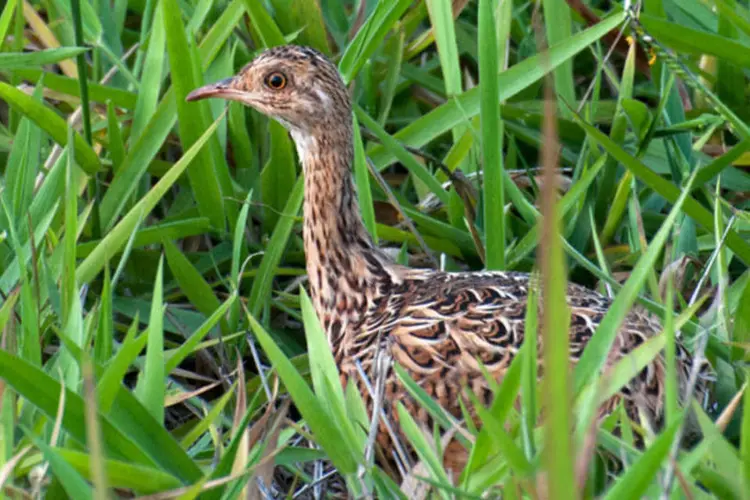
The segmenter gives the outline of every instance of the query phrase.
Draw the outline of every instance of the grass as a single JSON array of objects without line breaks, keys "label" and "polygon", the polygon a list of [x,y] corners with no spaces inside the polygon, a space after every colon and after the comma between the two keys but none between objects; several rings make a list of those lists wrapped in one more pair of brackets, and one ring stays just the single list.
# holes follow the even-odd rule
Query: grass
[{"label": "grass", "polygon": [[[0,497],[101,498],[137,495],[215,499],[284,492],[306,497],[346,490],[357,497],[418,498],[414,484],[429,485],[434,498],[573,498],[746,498],[750,487],[750,422],[747,361],[750,357],[750,175],[750,117],[747,94],[750,61],[750,7],[745,0],[649,1],[636,21],[620,2],[515,1],[151,0],[9,0],[0,17]],[[439,440],[399,408],[404,431],[418,450],[419,465],[401,486],[380,468],[368,440],[370,424],[357,391],[342,390],[328,345],[305,291],[300,209],[304,190],[293,144],[280,126],[236,104],[183,102],[190,89],[235,73],[262,48],[289,41],[311,45],[334,58],[356,101],[355,177],[367,229],[405,261],[439,261],[448,269],[541,270],[541,284],[530,300],[547,304],[542,316],[528,308],[526,339],[489,407],[474,408],[483,426],[460,433],[471,460],[460,478],[450,478],[441,465]],[[667,361],[666,426],[651,431],[618,409],[598,426],[592,425],[599,401],[614,393],[664,349]],[[567,343],[559,333],[568,320],[562,294],[565,278],[611,295],[613,304],[575,370],[567,370]],[[675,378],[675,337],[710,360],[716,371],[712,405],[679,400]],[[618,326],[634,304],[660,316],[665,330],[623,359],[604,377],[600,373]],[[402,370],[396,371],[408,389],[445,431],[455,422]],[[690,449],[674,446],[686,419],[696,419],[705,438]],[[545,360],[545,378],[537,385],[536,358]],[[545,337],[543,354],[532,331]]]}]

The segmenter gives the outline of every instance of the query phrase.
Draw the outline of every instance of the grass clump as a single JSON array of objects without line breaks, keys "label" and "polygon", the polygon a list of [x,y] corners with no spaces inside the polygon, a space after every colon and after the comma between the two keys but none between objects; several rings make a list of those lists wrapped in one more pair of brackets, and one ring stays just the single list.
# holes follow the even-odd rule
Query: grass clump
[{"label": "grass clump", "polygon": [[[750,487],[750,422],[747,362],[750,339],[749,110],[746,94],[750,47],[750,11],[745,1],[647,2],[640,13],[628,2],[499,1],[163,0],[8,0],[0,12],[0,495],[10,498],[106,498],[138,496],[196,498],[357,496],[466,498],[623,497],[746,498]],[[403,262],[456,269],[542,270],[542,286],[531,295],[549,306],[540,318],[530,306],[525,329],[545,336],[545,379],[536,387],[537,337],[530,333],[488,407],[476,406],[483,427],[459,432],[471,459],[462,476],[450,478],[440,463],[441,440],[400,411],[404,430],[420,460],[401,485],[380,466],[370,440],[371,423],[353,385],[342,391],[328,345],[303,287],[305,271],[299,215],[304,190],[293,144],[281,126],[235,103],[183,101],[192,88],[236,73],[259,49],[288,42],[311,45],[334,59],[353,94],[357,122],[355,180],[367,229]],[[596,407],[663,351],[667,354],[666,425],[656,430],[628,417],[621,407],[594,427]],[[575,370],[567,370],[567,344],[553,334],[568,318],[561,293],[566,278],[611,295],[614,304]],[[661,318],[665,332],[633,351],[604,376],[599,373],[619,322],[632,306],[643,307]],[[711,403],[680,400],[675,382],[676,337],[716,370]],[[402,381],[445,431],[454,422],[401,370]],[[694,420],[704,438],[687,448],[679,446],[687,420]]]}]

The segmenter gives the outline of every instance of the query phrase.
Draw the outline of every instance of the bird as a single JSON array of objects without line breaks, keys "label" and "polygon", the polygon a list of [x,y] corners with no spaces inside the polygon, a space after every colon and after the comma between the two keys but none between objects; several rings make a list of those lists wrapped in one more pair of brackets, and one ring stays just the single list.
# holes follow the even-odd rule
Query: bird
[{"label": "bird", "polygon": [[[500,382],[524,341],[527,303],[535,282],[532,274],[512,271],[474,271],[448,272],[432,269],[417,269],[395,263],[373,240],[363,223],[352,173],[354,159],[352,101],[336,66],[316,49],[292,44],[264,49],[233,77],[197,88],[186,97],[189,102],[212,97],[238,101],[281,123],[288,131],[295,144],[304,174],[303,237],[310,297],[325,332],[344,385],[354,383],[361,392],[369,412],[373,413],[373,380],[382,378],[382,418],[375,437],[383,455],[392,456],[397,438],[403,438],[396,407],[400,401],[417,422],[431,430],[434,423],[429,413],[411,396],[392,368],[397,362],[422,389],[458,420],[462,417],[461,403],[470,389],[484,405],[490,403],[494,392],[482,369]],[[607,415],[622,403],[631,416],[644,409],[656,422],[663,416],[666,367],[662,354],[601,407],[600,414]],[[576,363],[612,303],[610,299],[582,285],[568,283],[566,299],[570,314],[569,341],[571,362]],[[607,360],[608,367],[662,330],[659,322],[644,311],[633,308],[621,324]],[[445,447],[444,466],[458,474],[466,464],[467,452],[455,438]],[[688,349],[678,342],[677,355],[679,387],[685,391],[693,359]],[[693,396],[702,400],[707,393],[710,367],[703,358]]]}]

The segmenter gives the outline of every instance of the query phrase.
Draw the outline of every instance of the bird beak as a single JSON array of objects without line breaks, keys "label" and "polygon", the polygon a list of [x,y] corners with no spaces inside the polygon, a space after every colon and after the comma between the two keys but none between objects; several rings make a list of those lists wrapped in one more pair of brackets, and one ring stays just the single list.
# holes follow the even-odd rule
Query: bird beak
[{"label": "bird beak", "polygon": [[186,101],[190,102],[212,97],[228,99],[229,100],[244,100],[245,93],[232,87],[236,77],[230,77],[211,84],[206,85],[195,90],[186,96]]}]

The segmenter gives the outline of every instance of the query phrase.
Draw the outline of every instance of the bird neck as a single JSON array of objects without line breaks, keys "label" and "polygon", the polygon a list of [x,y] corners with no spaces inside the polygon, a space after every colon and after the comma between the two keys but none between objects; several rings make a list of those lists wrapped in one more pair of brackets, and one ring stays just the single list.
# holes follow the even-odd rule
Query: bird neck
[{"label": "bird neck", "polygon": [[389,276],[388,259],[378,250],[364,226],[359,210],[356,192],[352,178],[353,150],[351,128],[338,124],[330,127],[321,127],[314,135],[291,131],[302,162],[305,177],[304,220],[304,244],[311,295],[317,313],[333,347],[347,327],[361,319],[375,292],[381,288],[376,284]]}]

